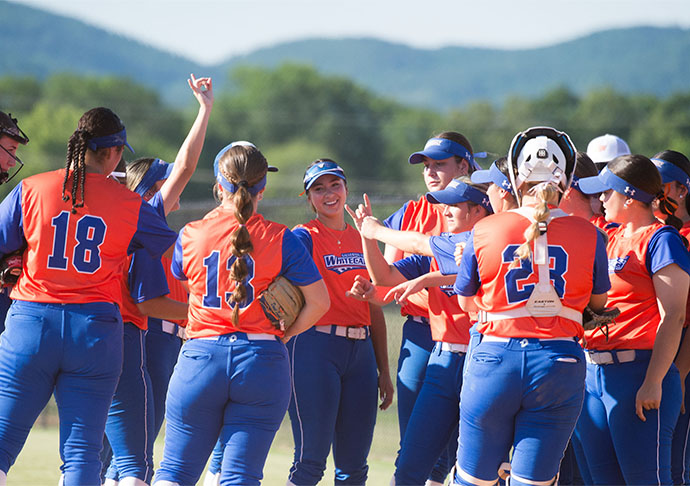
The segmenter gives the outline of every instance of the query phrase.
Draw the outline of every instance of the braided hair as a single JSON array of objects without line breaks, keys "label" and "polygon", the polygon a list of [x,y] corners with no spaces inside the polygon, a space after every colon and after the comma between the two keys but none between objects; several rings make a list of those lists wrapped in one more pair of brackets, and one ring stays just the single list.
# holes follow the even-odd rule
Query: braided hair
[{"label": "braided hair", "polygon": [[263,179],[267,173],[268,165],[266,159],[256,147],[245,145],[237,145],[226,151],[219,160],[219,170],[223,177],[235,186],[236,190],[230,196],[234,211],[234,215],[239,225],[232,233],[230,237],[230,246],[232,255],[236,257],[231,266],[229,275],[230,285],[234,284],[234,290],[227,300],[233,307],[231,318],[233,325],[239,329],[239,305],[248,298],[245,280],[249,273],[245,256],[254,250],[250,234],[246,226],[247,222],[254,214],[254,200],[256,196],[251,195],[249,189]]},{"label": "braided hair", "polygon": [[[119,132],[125,128],[118,116],[108,108],[98,107],[85,112],[80,119],[77,128],[69,138],[67,150],[64,180],[62,190],[62,200],[66,202],[72,200],[72,214],[76,213],[77,208],[84,207],[84,196],[86,172],[85,158],[87,150],[92,150],[88,147],[88,143],[92,138],[110,135]],[[98,149],[94,152],[100,156],[105,149]],[[68,184],[71,177],[71,188],[68,195]]]}]

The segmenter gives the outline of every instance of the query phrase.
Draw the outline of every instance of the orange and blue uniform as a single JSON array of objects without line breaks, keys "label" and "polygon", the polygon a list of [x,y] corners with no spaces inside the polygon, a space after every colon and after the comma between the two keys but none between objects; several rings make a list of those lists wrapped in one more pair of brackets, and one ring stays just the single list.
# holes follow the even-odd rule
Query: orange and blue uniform
[{"label": "orange and blue uniform", "polygon": [[560,462],[581,407],[585,372],[583,351],[575,339],[583,334],[582,327],[575,314],[582,312],[592,294],[605,293],[609,287],[604,237],[586,220],[552,209],[553,219],[547,224],[548,277],[564,308],[571,309],[574,314],[534,317],[525,312],[526,306],[539,279],[538,266],[530,259],[516,260],[515,252],[524,241],[524,232],[533,222],[515,210],[486,217],[476,224],[464,250],[454,289],[462,296],[473,296],[480,313],[478,330],[484,335],[467,362],[461,396],[458,468],[455,479],[457,484],[477,484],[477,480],[494,480],[512,445],[511,483],[522,484],[531,481],[552,480],[558,472]]},{"label": "orange and blue uniform", "polygon": [[584,338],[588,361],[585,403],[575,432],[582,443],[588,468],[594,481],[599,484],[672,484],[671,471],[671,444],[673,431],[680,409],[680,383],[678,371],[672,364],[663,381],[661,406],[658,410],[645,410],[646,421],[639,420],[635,413],[635,396],[645,378],[661,319],[652,277],[656,272],[673,263],[690,274],[690,259],[678,232],[672,227],[655,223],[637,231],[632,237],[625,236],[625,228],[621,227],[610,233],[608,248],[609,273],[612,287],[608,295],[607,306],[616,306],[621,312],[615,323],[609,326],[608,338],[600,331],[586,331]]},{"label": "orange and blue uniform", "polygon": [[[188,340],[183,345],[169,385],[166,406],[166,430],[164,457],[154,479],[193,485],[199,478],[218,436],[225,446],[221,480],[244,484],[259,484],[268,450],[287,408],[290,396],[290,381],[287,351],[279,338],[284,332],[275,328],[263,313],[258,297],[278,275],[282,275],[296,285],[307,286],[321,279],[317,269],[301,243],[285,226],[266,220],[259,214],[254,215],[245,223],[254,249],[244,257],[249,272],[243,282],[247,290],[247,299],[237,304],[229,303],[228,298],[236,286],[229,273],[236,256],[232,256],[231,234],[240,226],[231,210],[219,206],[200,220],[187,224],[180,232],[175,248],[171,269],[174,277],[187,281],[190,295],[187,331]],[[236,326],[231,320],[233,305],[240,305],[239,320]]]},{"label": "orange and blue uniform", "polygon": [[[396,380],[396,385],[399,427],[402,446],[409,419],[423,384],[427,366],[434,344],[429,326],[428,294],[425,290],[411,296],[401,310],[401,314],[407,316],[403,326]],[[437,204],[432,204],[423,196],[415,201],[409,201],[384,221],[384,225],[395,230],[420,232],[429,235],[438,235],[448,231],[446,218],[443,216],[441,207]],[[452,454],[444,454],[429,479],[442,483],[452,466]]]},{"label": "orange and blue uniform", "polygon": [[61,417],[61,454],[64,460],[63,471],[66,484],[97,484],[100,480],[99,456],[107,413],[122,367],[122,322],[118,308],[122,268],[126,254],[143,247],[154,257],[159,257],[174,241],[175,235],[149,205],[115,181],[97,173],[86,173],[84,206],[72,213],[71,201],[61,199],[64,169],[29,177],[16,186],[0,206],[0,254],[6,254],[27,245],[23,260],[23,272],[11,294],[14,301],[6,321],[7,326],[0,343],[0,407],[2,414],[0,421],[0,470],[7,471],[21,448],[34,421],[54,391]]},{"label": "orange and blue uniform", "polygon": [[[443,453],[450,450],[454,454],[457,448],[458,412],[463,366],[469,342],[470,316],[460,308],[452,286],[428,287],[429,319],[432,338],[435,343],[429,359],[423,385],[414,406],[396,465],[395,478],[396,484],[424,484]],[[414,255],[394,263],[398,271],[409,280],[431,272],[438,271],[440,265],[436,258]],[[444,244],[438,245],[439,240],[449,241],[453,250],[456,243],[463,242],[469,237],[469,231],[457,235],[445,234],[430,239],[430,245],[435,256],[442,257],[437,251]]]},{"label": "orange and blue uniform", "polygon": [[311,255],[327,286],[332,306],[310,330],[292,338],[287,345],[291,362],[293,387],[289,410],[295,444],[295,455],[288,479],[294,484],[317,484],[323,476],[329,451],[333,447],[336,484],[365,484],[367,477],[367,457],[372,443],[377,407],[377,366],[369,331],[370,319],[369,304],[345,297],[357,275],[370,279],[365,264],[359,232],[348,225],[341,231],[331,229],[315,219],[292,230]]}]

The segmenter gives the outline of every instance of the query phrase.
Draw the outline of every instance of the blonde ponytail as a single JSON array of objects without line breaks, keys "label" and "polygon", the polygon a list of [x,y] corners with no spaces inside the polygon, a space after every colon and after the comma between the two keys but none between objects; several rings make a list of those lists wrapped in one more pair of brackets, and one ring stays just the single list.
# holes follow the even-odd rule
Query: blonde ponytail
[{"label": "blonde ponytail", "polygon": [[[543,227],[550,215],[549,201],[556,200],[560,191],[556,185],[549,183],[540,183],[529,189],[529,192],[536,196],[539,202],[535,209],[533,216],[534,222],[525,230],[524,235],[526,241],[515,251],[515,255],[520,261],[532,258],[532,243],[541,233],[540,223],[545,223],[541,225]],[[519,266],[519,262],[515,261],[511,264],[511,268]]]}]

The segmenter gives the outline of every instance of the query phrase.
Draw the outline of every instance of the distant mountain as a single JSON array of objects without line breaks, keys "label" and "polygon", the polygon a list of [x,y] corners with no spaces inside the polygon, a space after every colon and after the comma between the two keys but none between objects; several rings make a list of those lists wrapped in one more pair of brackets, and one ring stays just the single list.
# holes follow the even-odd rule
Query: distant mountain
[{"label": "distant mountain", "polygon": [[42,78],[56,72],[70,71],[93,75],[113,74],[130,77],[159,90],[167,101],[188,100],[182,80],[189,72],[208,73],[216,77],[216,86],[221,88],[229,69],[241,64],[273,67],[287,61],[312,64],[322,73],[338,75],[352,79],[376,93],[393,98],[403,103],[443,110],[464,105],[475,98],[499,103],[511,95],[535,96],[555,86],[567,86],[578,94],[606,85],[626,93],[647,93],[661,96],[687,89],[690,72],[690,29],[642,27],[605,31],[553,46],[538,49],[510,50],[452,47],[433,50],[418,49],[373,39],[311,39],[285,43],[233,58],[217,66],[201,66],[197,63],[75,20],[21,5],[0,1],[0,74],[31,75]]}]

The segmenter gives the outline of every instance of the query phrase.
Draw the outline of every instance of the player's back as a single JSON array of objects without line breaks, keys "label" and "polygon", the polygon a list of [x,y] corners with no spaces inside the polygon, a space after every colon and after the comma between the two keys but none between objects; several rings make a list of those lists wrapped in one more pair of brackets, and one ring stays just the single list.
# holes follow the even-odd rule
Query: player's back
[{"label": "player's back", "polygon": [[195,337],[222,334],[239,330],[245,332],[277,332],[268,322],[256,297],[279,275],[283,266],[283,236],[288,227],[265,219],[259,214],[254,214],[246,223],[253,249],[245,259],[248,268],[246,304],[240,304],[241,329],[235,329],[231,322],[232,308],[226,300],[235,288],[235,282],[229,278],[230,268],[236,257],[232,255],[231,236],[239,225],[231,210],[218,207],[201,220],[187,224],[181,232],[173,264],[173,273],[177,275],[176,265],[188,280],[190,294],[189,301],[190,305],[188,329],[188,336]]},{"label": "player's back", "polygon": [[[486,217],[475,225],[473,243],[478,265],[481,287],[478,304],[480,309],[495,313],[499,313],[523,307],[526,303],[539,280],[537,266],[530,258],[517,262],[515,253],[524,241],[525,230],[532,224],[531,220],[513,210]],[[597,245],[597,231],[593,225],[584,219],[572,215],[555,218],[549,223],[547,232],[551,282],[564,307],[581,310],[587,305],[593,285],[594,261]],[[496,334],[506,337],[545,337],[578,336],[582,334],[582,325],[563,317],[524,317],[500,320],[489,324]],[[483,327],[480,332],[488,330]]]},{"label": "player's back", "polygon": [[85,178],[84,206],[76,209],[76,214],[72,214],[72,201],[63,201],[61,197],[64,173],[63,169],[29,177],[21,182],[19,201],[21,208],[21,224],[28,248],[24,255],[23,272],[12,293],[12,298],[40,302],[78,303],[93,302],[117,302],[119,293],[119,278],[128,248],[137,228],[142,201],[140,197],[102,174],[88,173]]}]

